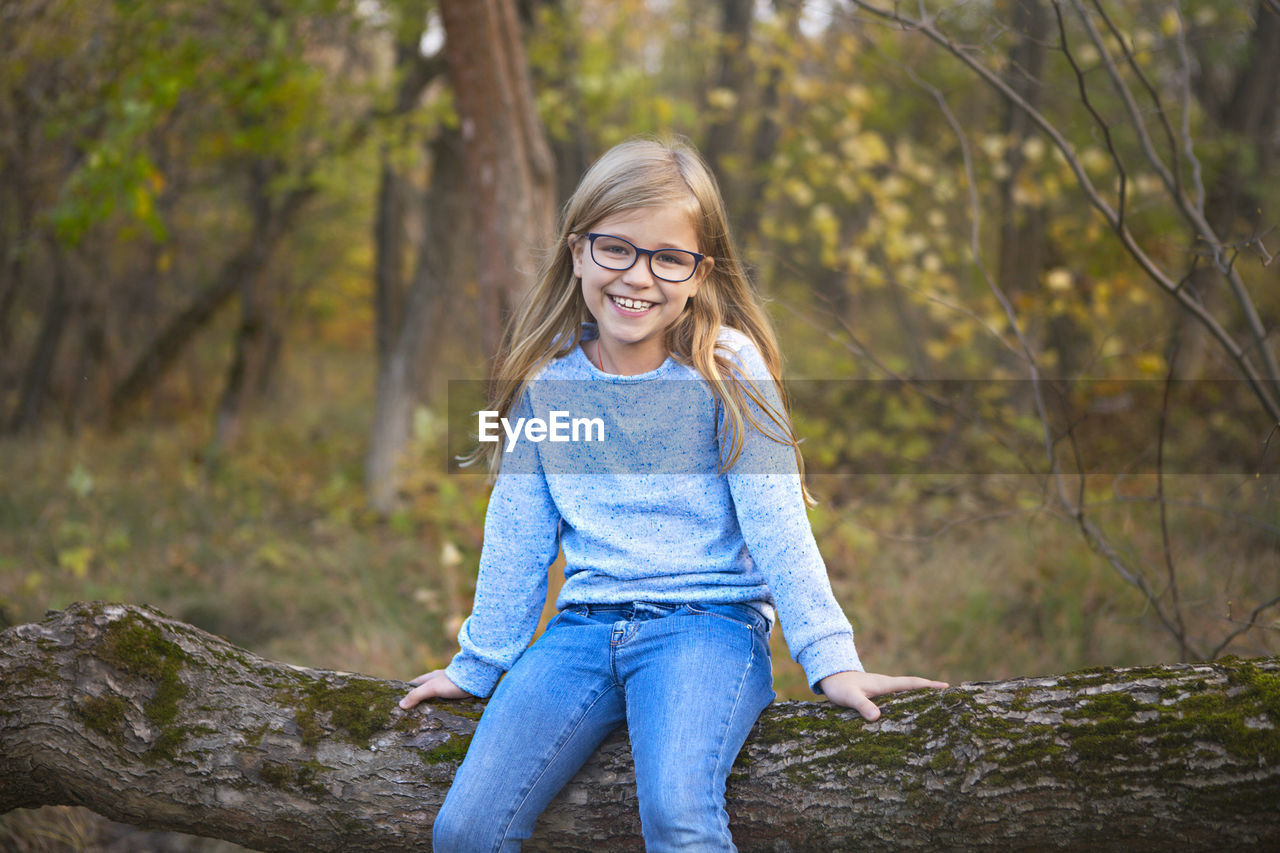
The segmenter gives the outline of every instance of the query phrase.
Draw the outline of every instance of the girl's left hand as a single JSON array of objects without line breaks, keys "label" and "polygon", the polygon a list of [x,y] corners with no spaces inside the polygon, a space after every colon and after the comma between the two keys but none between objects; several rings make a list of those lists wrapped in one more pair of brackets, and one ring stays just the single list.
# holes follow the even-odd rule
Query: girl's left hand
[{"label": "girl's left hand", "polygon": [[948,683],[912,676],[888,676],[879,674],[853,671],[844,671],[820,679],[819,685],[825,695],[835,704],[855,709],[868,721],[874,721],[881,715],[878,707],[870,700],[874,697],[896,692],[925,688],[947,688]]}]

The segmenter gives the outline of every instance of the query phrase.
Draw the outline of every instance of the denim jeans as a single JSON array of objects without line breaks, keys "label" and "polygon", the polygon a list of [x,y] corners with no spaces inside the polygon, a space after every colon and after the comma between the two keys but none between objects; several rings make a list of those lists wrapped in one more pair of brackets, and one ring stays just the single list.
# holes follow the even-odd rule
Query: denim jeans
[{"label": "denim jeans", "polygon": [[518,851],[544,809],[611,731],[627,723],[634,762],[645,851],[734,851],[724,804],[725,782],[734,761],[758,715],[774,699],[767,619],[753,607],[744,604],[672,605],[637,603],[621,605],[582,605],[562,610],[501,680],[489,702],[432,830],[434,851]]}]

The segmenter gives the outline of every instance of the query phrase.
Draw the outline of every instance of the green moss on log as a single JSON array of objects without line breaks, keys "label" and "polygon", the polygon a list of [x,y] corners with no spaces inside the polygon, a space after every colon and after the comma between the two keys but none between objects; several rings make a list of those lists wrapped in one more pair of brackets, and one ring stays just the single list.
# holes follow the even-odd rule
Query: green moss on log
[{"label": "green moss on log", "polygon": [[293,708],[303,744],[312,747],[324,736],[326,725],[333,727],[344,740],[367,749],[373,735],[393,727],[391,715],[403,694],[401,690],[385,683],[367,679],[353,679],[337,684],[317,679],[296,684],[277,692],[276,701],[282,705]]},{"label": "green moss on log", "polygon": [[308,795],[317,796],[325,794],[326,790],[320,780],[320,774],[333,769],[314,760],[310,760],[292,765],[274,762],[265,762],[259,770],[258,777],[264,783],[279,790],[294,790]]},{"label": "green moss on log", "polygon": [[125,719],[126,703],[122,698],[115,696],[84,696],[76,704],[76,710],[88,728],[101,734],[116,743],[123,743],[123,724]]},{"label": "green moss on log", "polygon": [[152,760],[173,759],[189,734],[189,730],[175,725],[180,709],[180,703],[190,692],[179,676],[189,657],[179,645],[165,638],[159,626],[147,622],[129,612],[124,617],[111,622],[105,627],[101,648],[101,656],[104,662],[123,672],[155,684],[155,691],[144,707],[144,714],[157,732],[147,755]]},{"label": "green moss on log", "polygon": [[422,752],[422,759],[430,764],[438,764],[450,762],[456,762],[460,763],[465,756],[473,736],[469,734],[451,736],[448,740],[431,750]]}]

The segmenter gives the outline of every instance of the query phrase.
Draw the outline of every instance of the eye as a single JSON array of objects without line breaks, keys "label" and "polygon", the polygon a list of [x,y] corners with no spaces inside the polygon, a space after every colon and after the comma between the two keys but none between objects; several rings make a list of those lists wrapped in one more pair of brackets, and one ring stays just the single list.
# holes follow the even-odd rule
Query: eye
[{"label": "eye", "polygon": [[686,252],[682,251],[662,251],[654,255],[656,262],[666,265],[678,267],[688,267],[692,262],[692,256]]}]

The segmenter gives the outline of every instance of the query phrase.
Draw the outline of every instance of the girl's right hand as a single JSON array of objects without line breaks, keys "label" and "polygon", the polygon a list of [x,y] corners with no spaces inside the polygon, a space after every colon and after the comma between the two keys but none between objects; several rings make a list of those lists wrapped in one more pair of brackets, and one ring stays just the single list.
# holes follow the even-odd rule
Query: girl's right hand
[{"label": "girl's right hand", "polygon": [[476,698],[471,694],[457,686],[446,674],[444,670],[434,670],[411,680],[410,684],[418,685],[412,690],[400,701],[399,706],[403,709],[410,709],[422,701],[434,698],[455,699]]}]

